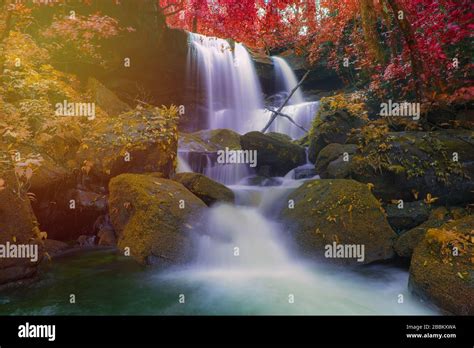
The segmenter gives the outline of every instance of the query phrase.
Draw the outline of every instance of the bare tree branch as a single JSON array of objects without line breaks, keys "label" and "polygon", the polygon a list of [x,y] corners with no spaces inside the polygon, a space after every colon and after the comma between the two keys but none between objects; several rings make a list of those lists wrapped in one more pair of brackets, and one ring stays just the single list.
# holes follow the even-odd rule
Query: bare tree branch
[{"label": "bare tree branch", "polygon": [[304,131],[305,132],[309,132],[304,127],[298,124],[288,115],[273,109],[267,107],[266,109],[272,112],[277,114],[279,116],[286,118],[297,127]]},{"label": "bare tree branch", "polygon": [[281,112],[293,95],[297,90],[303,83],[309,74],[311,70],[308,70],[301,79],[288,96],[280,107],[275,111],[271,110],[273,111],[273,115],[271,117],[269,121],[266,125],[262,130],[262,133],[265,133],[276,118]]}]

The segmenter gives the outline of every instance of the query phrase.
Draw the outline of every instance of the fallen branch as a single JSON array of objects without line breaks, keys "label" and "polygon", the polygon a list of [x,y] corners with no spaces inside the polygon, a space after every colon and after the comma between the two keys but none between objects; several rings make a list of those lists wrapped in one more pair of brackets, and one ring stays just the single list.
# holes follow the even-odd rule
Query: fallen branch
[{"label": "fallen branch", "polygon": [[309,74],[311,70],[308,70],[301,79],[288,96],[280,107],[275,111],[272,110],[273,113],[269,121],[266,125],[262,130],[262,133],[265,133],[276,118],[281,112],[293,95],[303,83]]},{"label": "fallen branch", "polygon": [[272,112],[277,114],[279,116],[286,118],[297,127],[304,131],[305,132],[309,132],[304,127],[298,124],[288,115],[278,111],[279,110],[274,110],[267,107],[266,109]]}]

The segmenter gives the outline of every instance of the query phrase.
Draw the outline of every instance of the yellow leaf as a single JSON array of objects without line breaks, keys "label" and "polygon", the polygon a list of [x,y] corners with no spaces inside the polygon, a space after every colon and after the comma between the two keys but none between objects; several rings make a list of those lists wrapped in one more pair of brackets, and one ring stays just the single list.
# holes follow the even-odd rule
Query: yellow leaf
[{"label": "yellow leaf", "polygon": [[370,183],[367,183],[367,187],[368,187],[371,192],[374,187],[374,184]]},{"label": "yellow leaf", "polygon": [[17,242],[16,236],[13,236],[12,238],[13,242],[17,243],[15,242]]}]

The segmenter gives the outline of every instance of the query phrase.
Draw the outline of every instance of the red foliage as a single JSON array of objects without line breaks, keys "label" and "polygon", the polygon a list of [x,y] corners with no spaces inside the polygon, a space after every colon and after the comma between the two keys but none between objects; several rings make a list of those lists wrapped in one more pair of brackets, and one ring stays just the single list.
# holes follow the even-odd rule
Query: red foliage
[{"label": "red foliage", "polygon": [[[411,52],[403,33],[397,25],[396,13],[392,12],[386,0],[374,0],[378,29],[382,39],[381,44],[387,57],[386,61],[381,65],[375,61],[364,38],[361,22],[360,0],[160,0],[160,5],[169,16],[168,21],[169,25],[204,34],[234,39],[253,47],[276,48],[285,46],[295,48],[297,52],[306,52],[310,61],[315,62],[325,55],[330,67],[342,72],[342,59],[348,57],[353,70],[371,71],[372,86],[381,86],[384,81],[389,82],[405,94],[415,89],[414,77],[420,79],[425,87],[442,91],[454,87],[468,84],[468,72],[472,67],[470,63],[470,46],[468,41],[472,36],[474,13],[474,3],[470,0],[396,0],[397,6],[402,9],[414,34],[414,48],[415,52]],[[413,76],[410,53],[417,55],[423,66],[421,76]],[[455,57],[459,64],[456,68]]]}]

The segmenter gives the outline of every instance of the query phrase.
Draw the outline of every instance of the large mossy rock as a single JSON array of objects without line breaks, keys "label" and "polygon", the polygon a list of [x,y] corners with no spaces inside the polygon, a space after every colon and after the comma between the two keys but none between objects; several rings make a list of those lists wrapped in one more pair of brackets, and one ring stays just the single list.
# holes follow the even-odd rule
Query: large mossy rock
[{"label": "large mossy rock", "polygon": [[201,174],[195,173],[179,173],[174,176],[173,180],[174,180],[184,185],[185,187],[209,206],[217,202],[224,202],[233,203],[235,198],[232,190],[221,184]]},{"label": "large mossy rock", "polygon": [[95,181],[106,185],[110,178],[125,173],[161,172],[164,176],[168,177],[174,173],[177,149],[177,108],[143,108],[139,107],[134,110],[115,117],[104,118],[97,121],[94,125],[94,131],[82,141],[77,157],[83,171]]},{"label": "large mossy rock", "polygon": [[315,164],[321,176],[327,178],[351,178],[364,183],[370,183],[374,185],[373,191],[375,196],[388,202],[394,200],[415,201],[428,196],[435,197],[431,203],[452,205],[472,202],[474,198],[474,166],[474,145],[471,141],[474,137],[474,132],[469,130],[446,130],[431,132],[414,131],[390,132],[382,126],[371,125],[366,127],[356,136],[358,144],[357,151],[350,158],[349,163],[341,170],[341,155],[344,149],[333,145],[329,148],[321,151],[320,158]]},{"label": "large mossy rock", "polygon": [[474,315],[474,270],[473,266],[474,244],[474,216],[472,215],[445,224],[438,228],[429,229],[420,244],[415,248],[412,258],[410,268],[409,288],[412,292],[434,304],[447,313],[458,315]]},{"label": "large mossy rock", "polygon": [[198,217],[206,207],[205,203],[195,196],[180,183],[162,178],[158,175],[130,174],[123,174],[111,179],[109,186],[110,193],[109,200],[109,215],[116,234],[119,248],[125,250],[129,248],[130,254],[134,259],[143,264],[172,265],[180,264],[188,260],[191,254],[189,250],[191,235],[197,228]]},{"label": "large mossy rock", "polygon": [[240,140],[240,135],[232,130],[226,129],[215,129],[213,130],[203,130],[192,133],[181,133],[179,137],[179,147],[182,151],[205,152],[215,152],[219,150],[224,150],[226,147],[231,150],[237,150],[241,149]]},{"label": "large mossy rock", "polygon": [[39,239],[39,233],[38,224],[31,207],[29,199],[23,190],[19,189],[17,180],[12,170],[5,170],[0,168],[0,244],[5,248],[7,243],[19,245],[36,245],[38,249],[37,261],[34,262],[30,259],[22,258],[0,258],[0,285],[24,280],[32,277],[36,274],[38,265],[43,257],[43,251],[42,244]]},{"label": "large mossy rock", "polygon": [[287,139],[273,135],[268,135],[255,131],[246,134],[241,137],[241,145],[243,150],[257,150],[257,167],[259,174],[266,176],[282,176],[289,172],[290,170],[303,164],[306,162],[306,158],[305,149],[301,146],[295,144]]},{"label": "large mossy rock", "polygon": [[344,144],[348,141],[351,130],[360,128],[366,124],[366,120],[360,117],[352,115],[352,114],[344,110],[335,110],[337,111],[319,112],[316,119],[313,122],[313,126],[310,133],[308,155],[310,161],[315,162],[320,151],[328,145],[333,143]]},{"label": "large mossy rock", "polygon": [[365,255],[363,262],[359,262],[354,258],[340,258],[326,259],[330,262],[349,264],[364,264],[391,258],[394,254],[392,247],[396,235],[387,222],[381,205],[371,193],[367,185],[351,180],[315,180],[306,182],[288,196],[288,201],[293,200],[295,208],[285,207],[281,213],[281,218],[287,228],[292,231],[298,246],[306,254],[320,259],[324,259],[326,245],[332,245],[333,241],[339,244],[355,244],[364,245]]}]

